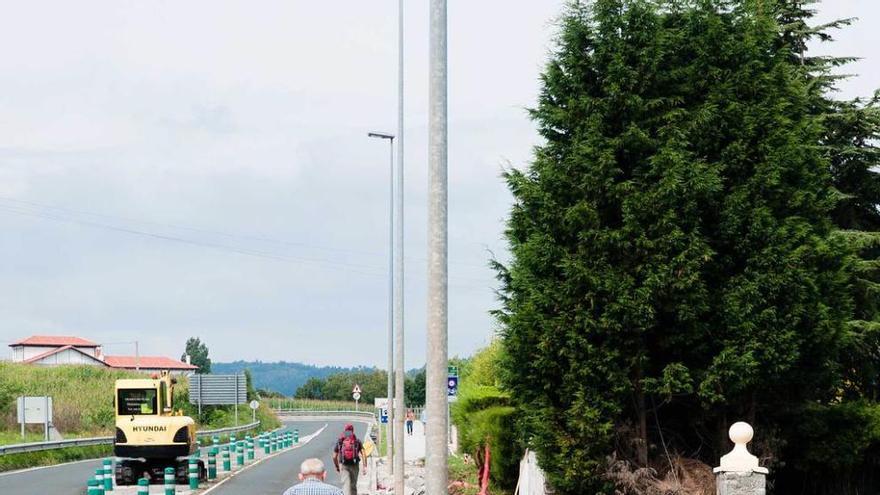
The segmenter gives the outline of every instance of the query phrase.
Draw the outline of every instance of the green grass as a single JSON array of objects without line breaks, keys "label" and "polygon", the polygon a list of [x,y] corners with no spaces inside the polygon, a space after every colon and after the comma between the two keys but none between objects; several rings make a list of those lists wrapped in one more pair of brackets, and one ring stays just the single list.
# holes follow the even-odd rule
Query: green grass
[{"label": "green grass", "polygon": [[[467,483],[471,486],[467,488],[456,488],[455,491],[450,491],[450,494],[459,495],[476,495],[479,491],[479,483],[477,466],[473,464],[465,464],[462,457],[450,455],[448,459],[448,477],[450,484],[454,481],[462,481]],[[494,495],[510,495],[514,492],[499,488],[490,481],[489,492]]]},{"label": "green grass", "polygon": [[383,457],[387,455],[387,446],[386,435],[387,425],[379,422],[378,441],[378,446],[379,456]]},{"label": "green grass", "polygon": [[268,398],[263,400],[274,408],[315,411],[349,411],[374,412],[375,410],[372,404],[367,404],[361,403],[356,407],[355,401],[340,401],[318,400],[304,399],[282,398]]},{"label": "green grass", "polygon": [[51,465],[85,459],[92,459],[104,457],[108,457],[112,455],[112,445],[105,445],[103,446],[75,447],[36,452],[4,455],[0,456],[0,472],[21,469],[38,466]]},{"label": "green grass", "polygon": [[[22,443],[19,426],[16,422],[15,397],[22,395],[50,395],[53,399],[53,422],[64,438],[108,436],[113,434],[115,419],[113,400],[116,380],[124,378],[143,378],[145,374],[91,366],[66,366],[46,367],[0,362],[0,445]],[[111,453],[112,446],[95,446],[70,448],[0,456],[0,471],[106,456]],[[188,403],[188,380],[179,376],[179,382],[175,388],[174,407],[197,421],[200,430],[228,427],[235,424],[234,409],[230,406],[205,407],[199,419],[197,407]],[[282,425],[265,400],[257,411],[261,430],[272,430]],[[26,433],[26,442],[38,442],[43,440],[42,429],[33,425]],[[252,410],[246,405],[238,405],[239,424],[251,423]]]}]

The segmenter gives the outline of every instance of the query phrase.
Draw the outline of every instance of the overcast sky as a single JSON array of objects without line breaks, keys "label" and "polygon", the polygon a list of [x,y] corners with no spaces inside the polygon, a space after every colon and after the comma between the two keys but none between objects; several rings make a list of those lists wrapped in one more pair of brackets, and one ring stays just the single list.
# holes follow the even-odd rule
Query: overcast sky
[{"label": "overcast sky", "polygon": [[[367,131],[396,129],[396,1],[212,1],[5,2],[0,28],[0,260],[0,342],[7,343],[31,334],[75,334],[106,344],[107,353],[131,354],[136,339],[143,354],[179,355],[188,335],[207,341],[214,360],[254,359],[347,365],[384,365],[387,315],[388,144],[366,138]],[[495,307],[493,274],[486,266],[490,253],[506,257],[501,231],[511,198],[499,177],[503,167],[527,165],[538,138],[524,108],[533,105],[562,0],[449,2],[450,114],[449,198],[450,274],[449,353],[465,356],[488,341],[495,327],[488,311]],[[412,1],[406,13],[406,292],[407,368],[425,363],[427,1]],[[844,96],[870,95],[880,84],[880,57],[871,53],[880,43],[880,2],[873,0],[833,0],[822,5],[823,18],[860,16],[861,22],[839,35],[833,53],[866,57],[847,70],[860,76],[842,84]]]}]

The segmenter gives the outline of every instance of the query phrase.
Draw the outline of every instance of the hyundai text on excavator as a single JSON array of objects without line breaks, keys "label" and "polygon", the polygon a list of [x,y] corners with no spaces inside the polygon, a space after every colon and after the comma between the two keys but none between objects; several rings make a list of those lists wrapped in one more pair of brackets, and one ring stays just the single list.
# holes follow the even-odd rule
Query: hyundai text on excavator
[{"label": "hyundai text on excavator", "polygon": [[[119,485],[135,485],[140,478],[147,477],[151,483],[162,483],[165,468],[173,466],[179,483],[187,483],[187,458],[197,450],[195,423],[193,419],[173,410],[173,393],[177,380],[166,371],[141,379],[121,379],[116,381],[115,396],[116,424],[114,446],[114,454],[118,459],[116,465],[116,480]],[[199,460],[199,476],[203,481],[207,476],[203,462]]]}]

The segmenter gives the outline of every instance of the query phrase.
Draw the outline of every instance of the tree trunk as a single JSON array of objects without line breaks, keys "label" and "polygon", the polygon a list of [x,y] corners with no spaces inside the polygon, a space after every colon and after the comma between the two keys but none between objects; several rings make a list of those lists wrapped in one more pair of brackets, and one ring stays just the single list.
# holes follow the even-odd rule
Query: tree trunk
[{"label": "tree trunk", "polygon": [[638,432],[639,436],[637,452],[638,460],[638,464],[643,467],[646,467],[648,463],[648,443],[647,420],[647,416],[645,396],[642,384],[642,371],[640,365],[636,367],[635,387],[636,399],[636,405],[638,417]]}]

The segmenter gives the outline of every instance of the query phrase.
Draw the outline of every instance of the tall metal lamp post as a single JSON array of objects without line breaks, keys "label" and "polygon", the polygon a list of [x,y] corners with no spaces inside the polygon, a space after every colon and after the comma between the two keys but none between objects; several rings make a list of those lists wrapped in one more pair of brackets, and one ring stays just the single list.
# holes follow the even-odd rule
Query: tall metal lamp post
[{"label": "tall metal lamp post", "polygon": [[394,462],[393,441],[394,409],[393,405],[394,391],[394,335],[393,331],[394,325],[393,308],[394,254],[393,246],[394,238],[394,144],[395,135],[381,132],[369,132],[367,137],[388,140],[390,145],[389,184],[389,261],[388,298],[388,328],[387,332],[388,346],[387,353],[388,365],[387,379],[388,417],[388,425],[386,429],[386,448],[389,461],[389,466],[393,472]]}]

